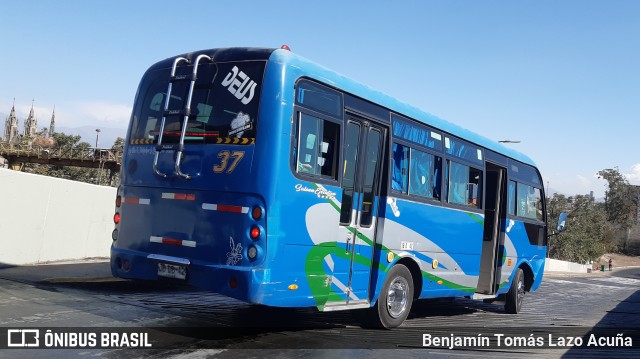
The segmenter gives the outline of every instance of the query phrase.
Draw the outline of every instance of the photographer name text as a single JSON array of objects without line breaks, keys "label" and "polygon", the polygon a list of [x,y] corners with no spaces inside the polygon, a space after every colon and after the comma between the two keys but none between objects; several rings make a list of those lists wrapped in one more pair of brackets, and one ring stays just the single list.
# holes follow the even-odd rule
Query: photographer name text
[{"label": "photographer name text", "polygon": [[563,348],[580,347],[633,347],[633,339],[620,332],[614,336],[599,336],[592,334],[584,337],[564,336],[554,336],[553,334],[541,335],[531,334],[527,336],[512,336],[495,333],[488,335],[479,334],[475,336],[462,336],[451,334],[448,336],[434,336],[430,334],[423,334],[422,339],[422,347],[434,347],[451,349],[473,347],[516,347],[520,348],[527,347]]}]

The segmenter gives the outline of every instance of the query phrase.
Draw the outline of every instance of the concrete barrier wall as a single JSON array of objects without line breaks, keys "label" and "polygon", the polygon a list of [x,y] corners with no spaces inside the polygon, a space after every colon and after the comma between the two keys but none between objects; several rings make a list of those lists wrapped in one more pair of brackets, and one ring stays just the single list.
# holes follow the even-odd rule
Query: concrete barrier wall
[{"label": "concrete barrier wall", "polygon": [[546,258],[545,265],[545,271],[556,272],[562,272],[583,273],[587,273],[591,266],[592,265],[580,264],[576,263],[557,260],[556,259]]},{"label": "concrete barrier wall", "polygon": [[[0,168],[0,264],[22,265],[46,262],[98,257],[108,257],[112,240],[114,205],[116,189],[112,187],[99,186],[73,181],[19,172]],[[590,266],[547,258],[545,264],[545,271],[586,273]]]},{"label": "concrete barrier wall", "polygon": [[111,234],[114,227],[112,219],[114,212],[115,188],[95,185],[38,175],[28,174],[0,168],[0,264],[22,265],[26,264],[97,257],[108,257],[112,241]]}]

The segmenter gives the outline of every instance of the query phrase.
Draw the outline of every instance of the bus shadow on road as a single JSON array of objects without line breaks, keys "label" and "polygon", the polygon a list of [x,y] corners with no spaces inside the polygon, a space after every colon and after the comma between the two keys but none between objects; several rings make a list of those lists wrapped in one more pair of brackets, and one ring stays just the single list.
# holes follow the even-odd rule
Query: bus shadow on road
[{"label": "bus shadow on road", "polygon": [[449,317],[456,316],[467,315],[478,311],[478,305],[494,308],[498,312],[500,307],[482,303],[482,302],[468,300],[463,298],[441,298],[439,299],[427,299],[414,302],[411,312],[408,318],[409,320],[413,319],[417,320],[436,316],[440,317],[445,316]]},{"label": "bus shadow on road", "polygon": [[[95,295],[106,296],[113,300],[126,299],[127,303],[144,307],[153,310],[167,311],[192,321],[190,325],[221,326],[228,328],[257,329],[261,332],[266,331],[324,329],[362,326],[357,315],[350,311],[320,312],[315,308],[294,308],[272,307],[250,304],[219,294],[196,289],[176,281],[150,281],[117,279],[106,281],[70,281],[55,283],[46,283],[53,288],[67,288],[89,292]],[[441,321],[448,317],[463,316],[479,312],[490,312],[503,313],[503,307],[463,298],[421,300],[414,302],[408,321],[420,326],[434,319]],[[177,322],[176,326],[186,326]],[[233,329],[229,335],[235,334]]]}]

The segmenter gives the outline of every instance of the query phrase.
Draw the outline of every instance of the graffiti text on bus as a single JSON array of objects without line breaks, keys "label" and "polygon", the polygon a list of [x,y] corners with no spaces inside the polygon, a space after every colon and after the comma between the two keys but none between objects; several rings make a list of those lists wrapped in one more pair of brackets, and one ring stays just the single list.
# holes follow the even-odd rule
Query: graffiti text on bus
[{"label": "graffiti text on bus", "polygon": [[226,76],[222,82],[222,86],[227,87],[230,93],[231,93],[245,105],[247,105],[251,101],[254,96],[255,89],[256,85],[255,81],[251,80],[245,73],[239,70],[237,66],[234,66],[230,72]]}]

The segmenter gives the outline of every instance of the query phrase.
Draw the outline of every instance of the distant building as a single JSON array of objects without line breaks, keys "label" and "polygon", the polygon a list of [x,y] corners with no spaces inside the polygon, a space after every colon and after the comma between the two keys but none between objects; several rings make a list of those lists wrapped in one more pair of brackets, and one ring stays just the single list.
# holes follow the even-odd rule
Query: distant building
[{"label": "distant building", "polygon": [[33,105],[32,103],[32,107],[28,116],[24,123],[24,129],[23,136],[27,138],[32,138],[36,136],[37,132],[37,118],[35,117]]},{"label": "distant building", "polygon": [[53,111],[51,118],[50,124],[48,132],[48,137],[52,137],[52,136],[55,132],[55,105]]},{"label": "distant building", "polygon": [[[4,136],[0,138],[0,142],[15,145],[21,142],[20,141],[21,137],[28,139],[30,144],[38,135],[37,120],[33,104],[28,116],[24,121],[22,136],[19,132],[19,123],[17,115],[16,117],[15,104],[14,102],[10,114],[5,120]],[[55,131],[55,107],[51,117],[50,126],[47,132],[49,132],[43,136],[51,137]]]},{"label": "distant building", "polygon": [[16,144],[19,142],[18,123],[18,119],[15,113],[15,103],[12,107],[10,114],[6,119],[5,124],[4,141],[9,144]]}]

